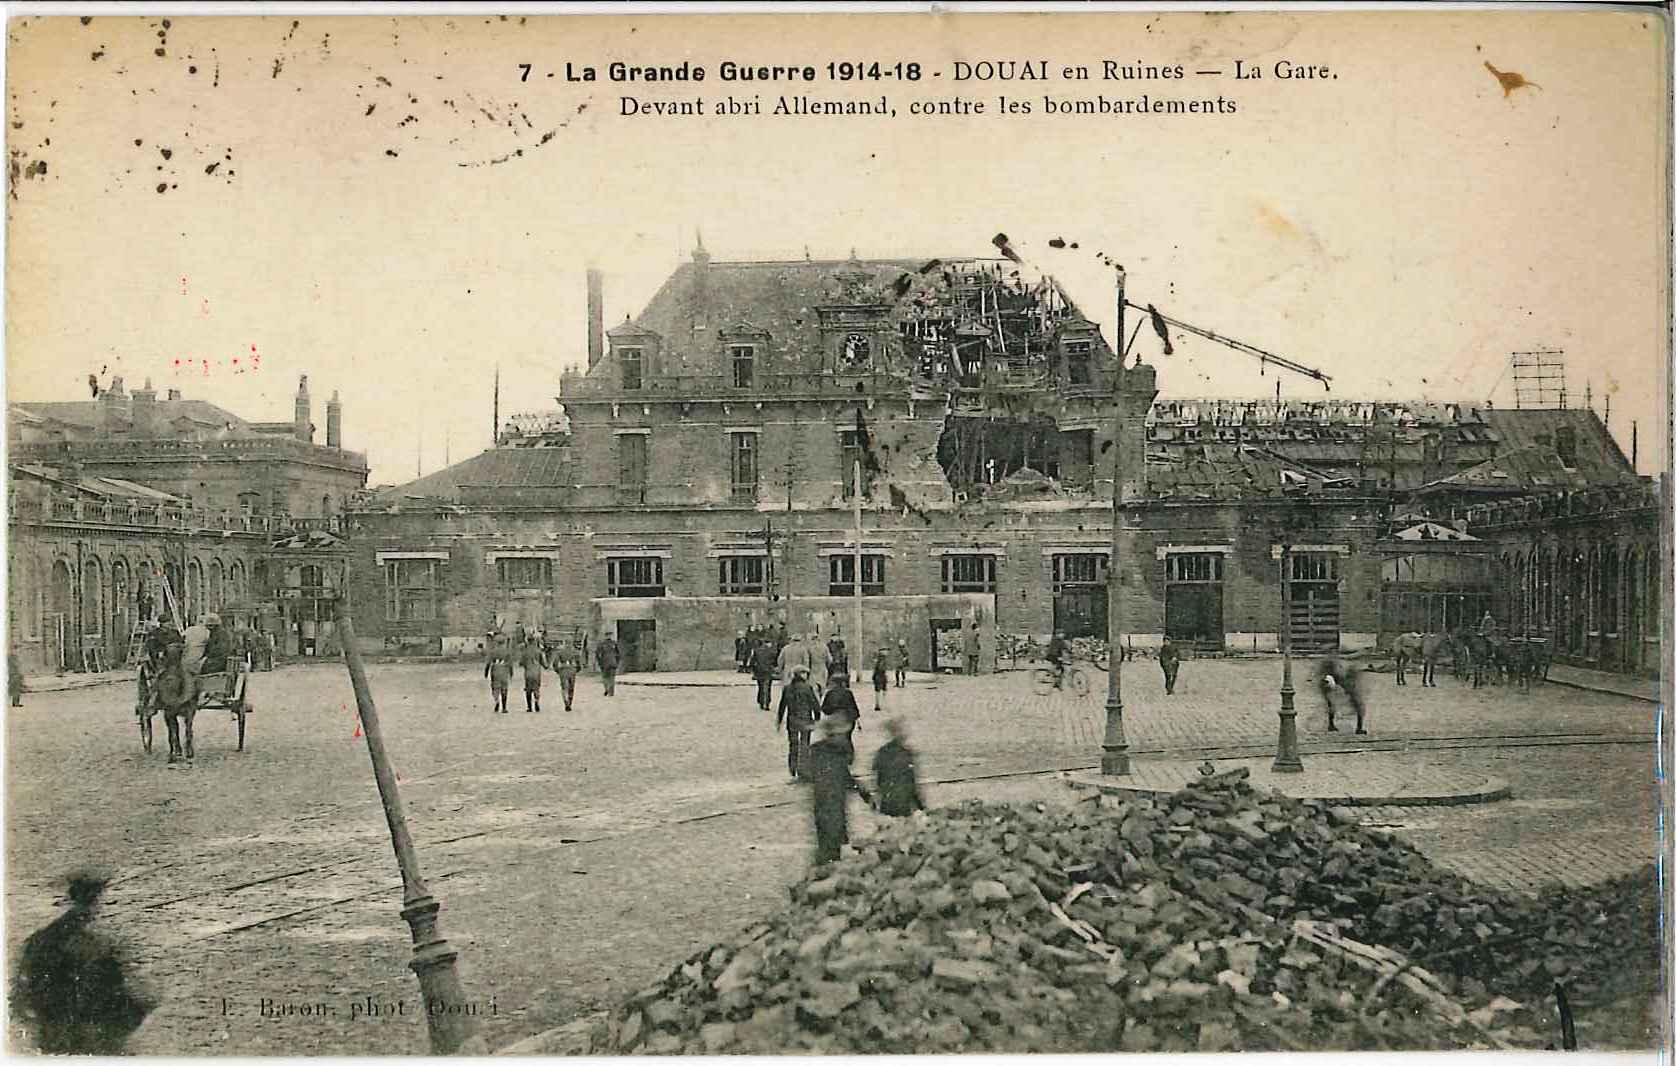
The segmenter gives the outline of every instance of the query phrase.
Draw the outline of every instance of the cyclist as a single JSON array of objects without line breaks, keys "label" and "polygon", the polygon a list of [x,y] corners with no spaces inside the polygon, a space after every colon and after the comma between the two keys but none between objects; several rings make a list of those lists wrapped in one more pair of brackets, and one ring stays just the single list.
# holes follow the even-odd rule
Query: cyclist
[{"label": "cyclist", "polygon": [[1046,650],[1045,659],[1054,666],[1054,689],[1062,689],[1066,669],[1064,659],[1068,648],[1062,632],[1056,631]]}]

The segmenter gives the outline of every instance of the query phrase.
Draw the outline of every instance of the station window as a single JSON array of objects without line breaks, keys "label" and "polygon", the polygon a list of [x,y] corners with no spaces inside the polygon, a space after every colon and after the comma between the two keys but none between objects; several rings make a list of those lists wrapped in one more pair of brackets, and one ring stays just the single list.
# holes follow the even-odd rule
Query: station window
[{"label": "station window", "polygon": [[733,387],[740,389],[751,389],[754,383],[755,359],[756,350],[754,345],[732,345],[730,349]]},{"label": "station window", "polygon": [[758,596],[765,594],[767,561],[763,556],[725,556],[719,559],[719,594],[723,596]]},{"label": "station window", "polygon": [[946,594],[959,593],[995,593],[997,589],[997,556],[984,554],[946,555],[942,558],[941,591]]},{"label": "station window", "polygon": [[626,390],[638,390],[642,387],[643,377],[643,349],[635,346],[618,350],[618,359],[621,375],[621,389]]},{"label": "station window", "polygon": [[[853,596],[855,580],[855,557],[851,554],[831,556],[829,560],[829,596]],[[886,557],[875,555],[862,555],[861,591],[864,596],[884,595]]]},{"label": "station window", "polygon": [[613,597],[660,597],[665,595],[663,559],[656,557],[611,558],[607,560],[608,594]]},{"label": "station window", "polygon": [[416,559],[389,560],[385,564],[386,620],[396,622],[429,621],[437,618],[437,599],[440,588],[440,564],[438,560]]}]

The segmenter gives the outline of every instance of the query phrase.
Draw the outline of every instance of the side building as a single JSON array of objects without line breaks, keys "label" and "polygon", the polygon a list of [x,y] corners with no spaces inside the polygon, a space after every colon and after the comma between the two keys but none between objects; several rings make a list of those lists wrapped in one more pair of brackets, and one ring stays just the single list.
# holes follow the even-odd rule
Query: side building
[{"label": "side building", "polygon": [[27,673],[109,668],[124,663],[141,624],[177,612],[188,621],[214,610],[273,633],[280,655],[329,651],[332,603],[345,589],[344,508],[368,476],[365,457],[341,447],[341,405],[335,398],[326,406],[327,444],[315,444],[305,377],[289,423],[254,424],[209,403],[184,399],[176,389],[159,399],[149,385],[128,395],[119,379],[96,400],[67,403],[16,403],[9,405],[8,604],[12,649]]}]

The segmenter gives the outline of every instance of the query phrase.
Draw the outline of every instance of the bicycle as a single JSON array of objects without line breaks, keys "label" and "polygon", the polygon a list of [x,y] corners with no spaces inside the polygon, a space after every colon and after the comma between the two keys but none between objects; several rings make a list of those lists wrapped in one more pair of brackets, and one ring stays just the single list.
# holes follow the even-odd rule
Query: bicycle
[{"label": "bicycle", "polygon": [[[1059,686],[1060,691],[1067,691],[1079,697],[1086,696],[1089,691],[1089,683],[1085,672],[1074,662],[1066,662],[1063,668],[1063,676]],[[1037,696],[1047,696],[1055,691],[1055,668],[1050,664],[1035,669],[1032,673],[1032,680]]]}]

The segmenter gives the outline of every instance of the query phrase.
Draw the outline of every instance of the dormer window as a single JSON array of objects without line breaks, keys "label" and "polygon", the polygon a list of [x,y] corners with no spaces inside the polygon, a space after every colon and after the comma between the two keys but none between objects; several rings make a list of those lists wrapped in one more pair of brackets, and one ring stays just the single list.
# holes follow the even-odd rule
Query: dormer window
[{"label": "dormer window", "polygon": [[737,344],[730,347],[733,387],[739,389],[748,389],[754,387],[754,376],[756,360],[756,346],[747,344]]},{"label": "dormer window", "polygon": [[643,382],[643,359],[644,349],[636,346],[618,349],[618,359],[621,376],[621,389],[626,390],[640,390]]},{"label": "dormer window", "polygon": [[1084,385],[1090,383],[1089,363],[1093,346],[1089,340],[1066,341],[1065,348],[1069,378],[1069,383],[1073,385]]},{"label": "dormer window", "polygon": [[1568,469],[1575,469],[1577,465],[1577,445],[1575,427],[1563,426],[1556,429],[1555,438],[1555,448],[1560,458],[1562,466]]}]

